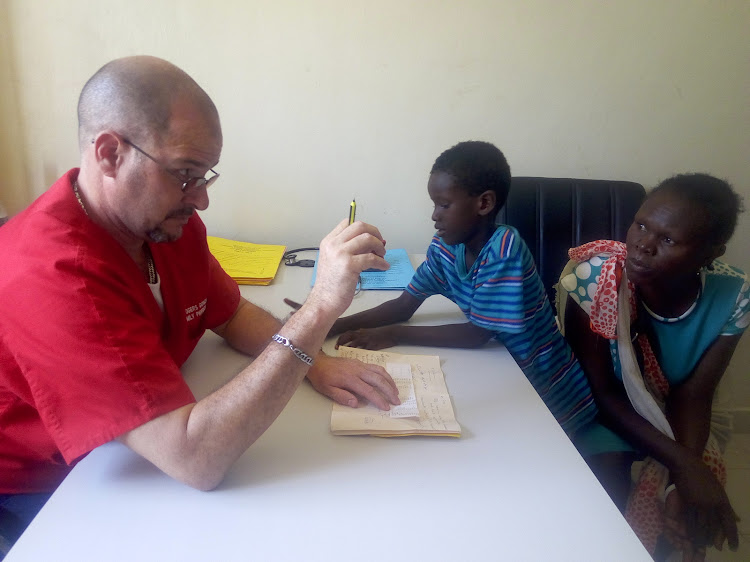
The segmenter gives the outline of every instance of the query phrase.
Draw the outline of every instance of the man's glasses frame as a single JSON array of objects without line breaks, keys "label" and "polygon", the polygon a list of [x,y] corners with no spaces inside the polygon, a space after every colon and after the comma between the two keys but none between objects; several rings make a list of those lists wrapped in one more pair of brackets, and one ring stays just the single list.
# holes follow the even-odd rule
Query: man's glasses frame
[{"label": "man's glasses frame", "polygon": [[208,178],[202,177],[192,177],[187,179],[179,174],[169,169],[149,154],[135,144],[123,137],[123,142],[132,147],[155,163],[165,171],[177,179],[181,185],[181,189],[183,193],[189,190],[204,187],[208,188],[219,178],[220,174],[213,169],[209,169],[214,175]]}]

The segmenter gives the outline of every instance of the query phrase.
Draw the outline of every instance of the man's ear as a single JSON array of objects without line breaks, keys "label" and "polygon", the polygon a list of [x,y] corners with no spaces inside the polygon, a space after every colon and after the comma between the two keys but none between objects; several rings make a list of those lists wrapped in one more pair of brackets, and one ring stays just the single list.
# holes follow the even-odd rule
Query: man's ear
[{"label": "man's ear", "polygon": [[496,193],[492,190],[488,190],[478,195],[478,200],[479,204],[478,213],[481,216],[485,216],[491,213],[495,209],[496,203]]},{"label": "man's ear", "polygon": [[107,177],[115,177],[121,162],[121,152],[123,143],[120,137],[115,133],[105,131],[98,134],[92,142],[94,146],[94,153],[96,161],[103,175]]}]

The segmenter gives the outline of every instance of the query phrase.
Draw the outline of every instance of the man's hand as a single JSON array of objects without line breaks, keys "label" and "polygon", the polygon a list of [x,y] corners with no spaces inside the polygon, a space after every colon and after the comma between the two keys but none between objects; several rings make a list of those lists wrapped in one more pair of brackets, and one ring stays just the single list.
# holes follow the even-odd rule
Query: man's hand
[{"label": "man's hand", "polygon": [[371,268],[386,271],[390,266],[384,258],[385,249],[382,237],[376,227],[358,221],[348,226],[348,220],[343,220],[336,228],[321,241],[318,259],[318,265],[315,284],[305,303],[337,318],[350,306],[361,271]]},{"label": "man's hand", "polygon": [[337,350],[340,345],[371,350],[378,350],[383,349],[397,345],[398,341],[396,335],[397,327],[393,326],[386,326],[377,328],[352,330],[344,333],[339,337],[335,346]]},{"label": "man's hand", "polygon": [[330,357],[320,353],[316,358],[314,365],[307,374],[308,379],[316,390],[340,404],[352,407],[357,407],[362,397],[382,410],[390,410],[390,404],[399,404],[398,389],[390,376],[382,367],[347,358],[338,358]]}]

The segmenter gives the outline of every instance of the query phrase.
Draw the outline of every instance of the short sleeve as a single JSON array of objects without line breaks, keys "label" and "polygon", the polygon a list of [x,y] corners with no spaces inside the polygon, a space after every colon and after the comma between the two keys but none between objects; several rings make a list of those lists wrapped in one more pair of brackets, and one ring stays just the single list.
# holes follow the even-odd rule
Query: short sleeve
[{"label": "short sleeve", "polygon": [[446,277],[443,270],[443,265],[441,261],[441,251],[444,249],[438,237],[434,237],[428,248],[425,261],[418,267],[412,279],[405,290],[419,300],[424,300],[429,297],[436,294],[445,294],[445,289],[447,285]]},{"label": "short sleeve", "polygon": [[546,305],[546,294],[530,252],[524,242],[515,230],[509,228],[496,234],[487,254],[478,258],[484,261],[480,266],[474,281],[476,286],[471,304],[469,319],[476,325],[495,332],[520,333],[530,328],[536,315]]},{"label": "short sleeve", "polygon": [[560,285],[575,302],[579,304],[586,313],[590,314],[593,299],[596,289],[602,265],[606,259],[600,256],[594,256],[588,260],[580,263],[573,267],[573,271],[560,280]]},{"label": "short sleeve", "polygon": [[750,323],[750,283],[746,274],[743,274],[743,282],[737,297],[735,309],[727,322],[721,331],[721,335],[735,335],[743,333]]},{"label": "short sleeve", "polygon": [[66,462],[70,463],[100,445],[158,416],[195,401],[176,364],[164,347],[154,321],[160,313],[154,302],[147,306],[148,287],[129,291],[127,286],[104,276],[75,277],[62,274],[50,282],[42,275],[33,283],[27,283],[29,292],[36,299],[26,298],[14,308],[16,330],[3,335],[28,386],[28,391],[40,418]]}]

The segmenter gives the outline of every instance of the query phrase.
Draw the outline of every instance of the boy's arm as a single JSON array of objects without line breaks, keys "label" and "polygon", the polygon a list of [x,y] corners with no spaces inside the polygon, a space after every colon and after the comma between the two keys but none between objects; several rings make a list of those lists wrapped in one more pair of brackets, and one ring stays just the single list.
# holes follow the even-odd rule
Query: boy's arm
[{"label": "boy's arm", "polygon": [[408,321],[423,302],[404,290],[400,296],[368,310],[337,319],[328,335],[333,336],[347,331],[365,328],[373,328]]},{"label": "boy's arm", "polygon": [[333,335],[344,332],[338,339],[336,346],[343,345],[374,350],[382,349],[396,345],[419,345],[439,347],[469,348],[478,347],[486,343],[492,336],[492,332],[470,323],[435,326],[416,326],[390,325],[404,322],[410,319],[423,302],[405,290],[399,297],[366,311],[338,319],[329,333]]},{"label": "boy's arm", "polygon": [[450,324],[438,326],[409,326],[399,325],[349,331],[341,335],[338,340],[336,346],[342,345],[373,350],[377,350],[398,345],[417,345],[439,347],[466,348],[475,348],[484,345],[494,333],[468,322],[460,324]]}]

